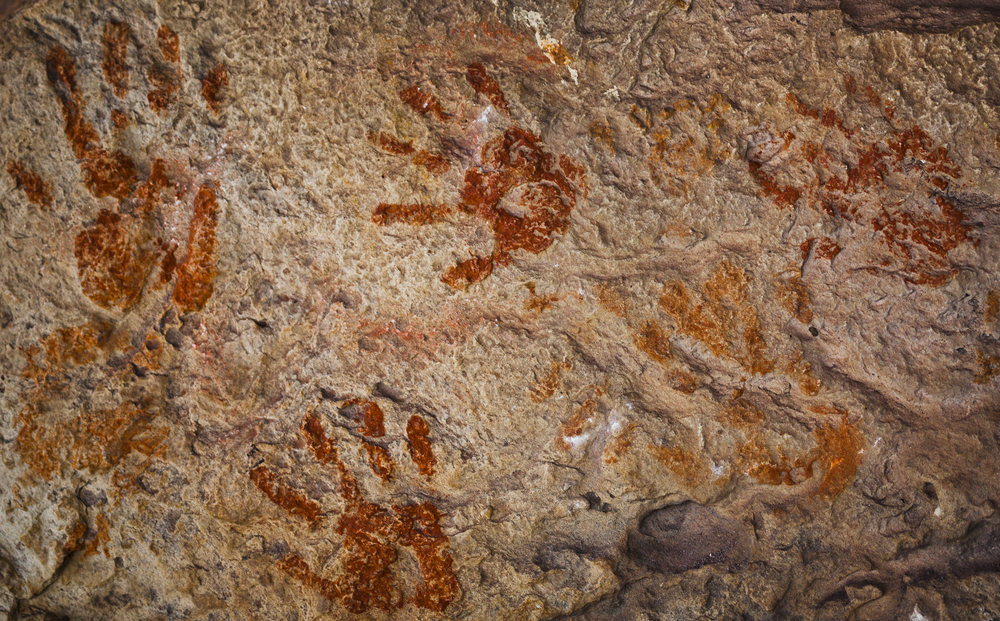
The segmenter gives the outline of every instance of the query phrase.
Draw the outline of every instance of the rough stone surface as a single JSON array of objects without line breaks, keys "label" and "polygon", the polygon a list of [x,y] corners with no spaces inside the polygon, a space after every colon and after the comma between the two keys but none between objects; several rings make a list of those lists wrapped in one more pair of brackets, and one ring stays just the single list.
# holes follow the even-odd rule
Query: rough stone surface
[{"label": "rough stone surface", "polygon": [[14,12],[0,31],[0,619],[950,619],[1000,619],[1000,394],[1000,136],[1000,32],[996,2],[544,1],[146,1],[60,3],[44,0]]}]

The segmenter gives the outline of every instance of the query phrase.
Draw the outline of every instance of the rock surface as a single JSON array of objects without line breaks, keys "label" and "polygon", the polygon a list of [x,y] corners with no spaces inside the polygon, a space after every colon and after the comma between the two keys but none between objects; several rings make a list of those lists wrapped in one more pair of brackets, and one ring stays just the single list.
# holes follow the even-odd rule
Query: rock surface
[{"label": "rock surface", "polygon": [[0,503],[0,619],[983,619],[1000,618],[1000,452],[998,446],[1000,351],[1000,31],[994,2],[853,2],[756,0],[507,2],[503,1],[146,1],[59,3],[42,0],[0,23]]}]

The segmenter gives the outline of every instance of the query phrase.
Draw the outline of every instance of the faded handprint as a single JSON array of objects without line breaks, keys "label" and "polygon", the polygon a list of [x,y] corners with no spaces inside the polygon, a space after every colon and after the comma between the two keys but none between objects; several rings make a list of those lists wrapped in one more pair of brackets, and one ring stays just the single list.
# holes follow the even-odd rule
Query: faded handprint
[{"label": "faded handprint", "polygon": [[[539,136],[512,123],[501,135],[487,141],[479,151],[476,164],[466,170],[459,205],[452,207],[447,205],[379,203],[371,216],[374,223],[384,226],[400,223],[423,225],[442,221],[457,210],[488,222],[494,237],[492,252],[486,256],[474,256],[447,269],[441,279],[452,287],[462,288],[485,279],[496,266],[510,265],[513,251],[521,250],[537,254],[547,249],[558,235],[564,234],[569,226],[571,212],[586,195],[584,168],[566,155],[557,156],[545,150]],[[449,159],[443,155],[415,149],[411,144],[382,132],[370,138],[386,152],[404,156],[413,155],[413,162],[434,174],[445,173],[450,167]],[[499,85],[480,62],[468,66],[467,78],[473,89],[484,96],[509,119],[512,112]],[[435,96],[411,86],[398,93],[401,100],[422,115],[432,114],[441,124],[451,119]]]},{"label": "faded handprint", "polygon": [[[846,233],[855,229],[847,224],[869,227],[877,245],[855,235],[838,245],[829,239],[807,240],[802,247],[803,256],[830,259],[848,245],[870,253],[865,271],[893,274],[915,284],[944,285],[960,272],[949,255],[966,244],[976,245],[964,215],[949,198],[963,173],[945,146],[938,146],[918,124],[907,128],[896,117],[895,103],[879,96],[873,88],[859,89],[852,76],[845,76],[844,85],[848,102],[875,119],[867,127],[849,128],[836,110],[812,108],[790,92],[786,98],[787,106],[800,116],[799,136],[790,131],[777,135],[762,127],[750,138],[747,153],[750,173],[763,192],[782,208],[793,208],[801,201],[828,216],[834,226]],[[786,171],[798,171],[798,178],[789,178]]]},{"label": "faded handprint", "polygon": [[[183,313],[200,310],[212,295],[215,266],[217,191],[212,183],[203,183],[194,195],[186,258],[178,262],[176,240],[164,240],[164,207],[185,197],[182,185],[173,179],[167,161],[157,158],[152,161],[149,173],[142,180],[136,164],[123,150],[107,148],[88,116],[72,57],[59,45],[51,50],[46,61],[47,76],[62,107],[65,135],[79,163],[85,186],[95,198],[117,198],[116,207],[100,209],[94,221],[79,232],[73,245],[82,292],[101,308],[127,310],[138,303],[144,290],[163,288],[174,280],[172,300]],[[179,37],[166,25],[161,25],[156,39],[161,57],[148,69],[147,78],[153,88],[148,94],[149,107],[158,114],[164,114],[176,98],[181,82]],[[131,33],[126,23],[108,23],[104,29],[102,71],[117,100],[127,97],[130,86],[130,75],[126,59]],[[31,201],[47,208],[53,202],[48,184],[21,163],[11,161],[6,168]],[[117,132],[129,125],[128,115],[117,108],[109,114]],[[221,64],[205,80],[219,82],[226,74]],[[218,105],[216,88],[207,104],[215,111]]]},{"label": "faded handprint", "polygon": [[[336,439],[327,435],[323,419],[313,410],[302,419],[299,431],[317,463],[333,469],[339,482],[342,508],[332,531],[343,537],[336,563],[342,569],[335,578],[327,578],[314,571],[303,557],[292,551],[277,563],[281,569],[303,584],[318,591],[326,598],[339,601],[350,612],[360,614],[372,608],[387,611],[397,610],[410,603],[422,608],[442,612],[458,594],[458,582],[453,570],[448,541],[440,526],[441,512],[430,502],[402,505],[379,505],[368,500],[351,470],[341,458]],[[372,472],[385,484],[393,482],[395,465],[382,439],[385,435],[384,415],[377,402],[361,399],[348,399],[341,404],[338,415],[356,429]],[[286,482],[285,477],[264,463],[259,463],[249,470],[250,479],[271,501],[296,517],[304,520],[314,529],[324,526],[328,513],[318,501]],[[413,414],[406,425],[409,453],[420,474],[429,479],[434,473],[435,460],[429,438],[430,429],[422,417]],[[407,594],[397,583],[398,551],[408,547],[416,558],[421,579],[418,584],[408,586]]]}]

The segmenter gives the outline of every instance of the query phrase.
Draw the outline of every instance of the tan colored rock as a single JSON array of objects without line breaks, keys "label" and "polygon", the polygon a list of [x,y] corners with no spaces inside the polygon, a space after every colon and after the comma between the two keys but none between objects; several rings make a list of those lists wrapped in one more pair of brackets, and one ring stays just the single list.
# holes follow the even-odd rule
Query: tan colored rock
[{"label": "tan colored rock", "polygon": [[60,4],[42,0],[0,22],[0,505],[0,619],[235,619],[973,619],[1000,616],[1000,456],[995,433],[1000,363],[998,32],[992,3],[596,2],[513,4],[502,2],[148,2]]}]

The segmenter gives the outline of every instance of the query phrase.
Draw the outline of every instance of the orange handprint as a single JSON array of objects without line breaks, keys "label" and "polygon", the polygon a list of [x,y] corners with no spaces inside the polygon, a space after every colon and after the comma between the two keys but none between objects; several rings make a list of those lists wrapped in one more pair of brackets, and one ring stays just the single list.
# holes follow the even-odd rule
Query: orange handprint
[{"label": "orange handprint", "polygon": [[[334,579],[325,578],[314,571],[298,553],[290,552],[277,563],[287,574],[332,600],[338,600],[352,613],[363,613],[372,608],[388,611],[398,610],[408,603],[441,613],[458,595],[458,586],[446,537],[439,525],[441,514],[431,502],[387,506],[374,503],[366,499],[355,476],[341,458],[336,441],[327,435],[321,417],[311,411],[302,421],[300,431],[316,461],[335,470],[340,484],[340,494],[344,505],[333,531],[344,537],[338,554],[342,572]],[[368,440],[384,437],[384,414],[376,402],[360,399],[350,399],[341,404],[340,415],[356,419],[370,469],[386,484],[392,480],[394,466],[388,451]],[[250,469],[250,479],[272,502],[316,528],[324,524],[325,512],[319,502],[286,483],[281,475],[263,463]],[[417,414],[409,419],[406,430],[411,455],[421,474],[429,478],[433,473],[434,459],[429,441],[427,423]],[[397,585],[394,570],[398,557],[397,548],[409,548],[417,559],[421,580],[408,598]]]},{"label": "orange handprint", "polygon": [[[117,198],[115,209],[101,208],[94,221],[78,234],[73,245],[82,292],[100,307],[126,310],[137,304],[145,288],[162,288],[176,276],[172,299],[182,312],[200,310],[212,294],[215,262],[217,193],[214,184],[203,183],[194,196],[186,259],[179,263],[175,255],[177,242],[163,240],[162,209],[175,196],[178,200],[184,195],[180,184],[171,179],[169,165],[162,159],[153,159],[147,177],[141,181],[135,162],[121,150],[106,148],[93,124],[89,121],[73,61],[67,51],[58,45],[49,52],[46,64],[47,76],[62,107],[65,135],[80,165],[85,186],[95,198]],[[163,115],[175,98],[181,79],[179,38],[167,25],[161,25],[157,37],[161,58],[148,70],[149,83],[155,87],[148,95],[150,109]],[[129,88],[129,73],[125,58],[131,33],[126,23],[107,23],[103,37],[103,73],[116,98],[126,98]],[[6,168],[34,203],[47,207],[53,200],[40,176],[13,160]],[[129,124],[128,115],[117,109],[110,115],[117,131]],[[149,278],[159,263],[159,278],[151,283]]]},{"label": "orange handprint", "polygon": [[[460,262],[446,271],[441,280],[456,288],[462,288],[488,277],[496,266],[510,265],[513,251],[523,250],[537,255],[547,249],[558,235],[564,234],[569,226],[571,212],[586,194],[585,173],[584,168],[566,155],[555,156],[544,149],[541,139],[530,131],[514,125],[483,145],[477,159],[479,163],[466,171],[458,210],[487,222],[494,235],[493,251],[487,256],[479,256]],[[444,220],[456,210],[446,205],[380,203],[373,212],[372,221],[382,226],[399,223],[422,225]],[[494,106],[510,118],[510,108],[496,80],[489,75],[482,64],[474,63],[468,67],[467,78],[474,90],[488,98]],[[420,114],[433,113],[440,122],[449,118],[436,98],[412,85],[400,92],[400,99]],[[382,133],[373,139],[385,151],[399,155],[410,155],[416,151],[411,144]],[[450,165],[443,156],[422,151],[414,154],[414,162],[437,174],[447,171]]]}]

